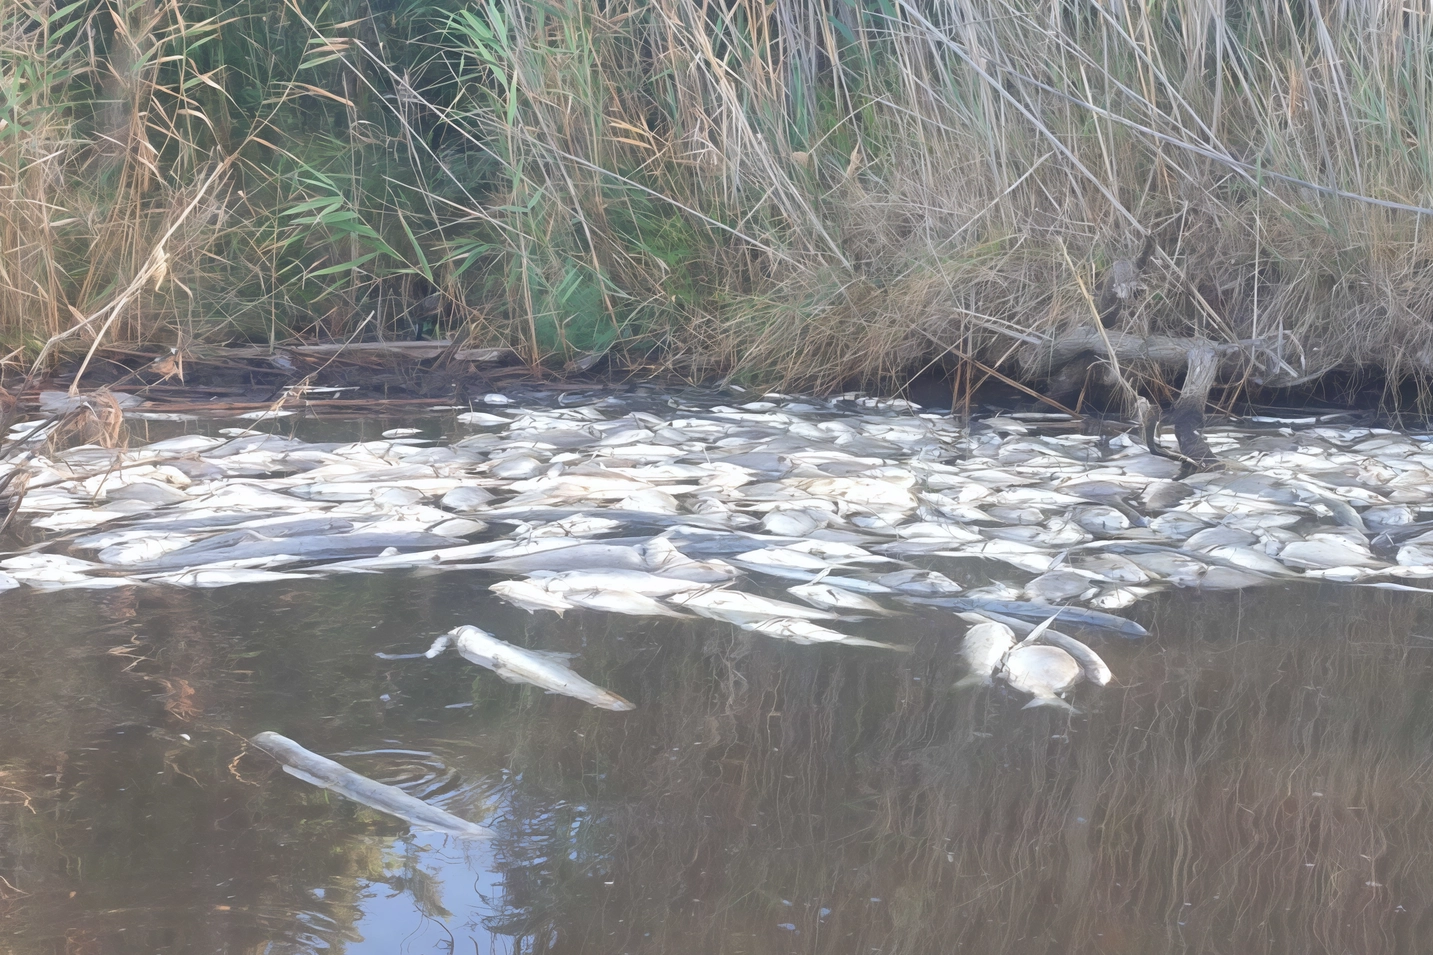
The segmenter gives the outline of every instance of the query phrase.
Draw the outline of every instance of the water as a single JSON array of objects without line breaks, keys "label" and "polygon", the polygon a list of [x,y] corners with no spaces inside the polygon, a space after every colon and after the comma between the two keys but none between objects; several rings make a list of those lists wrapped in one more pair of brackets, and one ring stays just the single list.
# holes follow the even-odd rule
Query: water
[{"label": "water", "polygon": [[[1098,642],[1118,684],[1076,692],[1082,716],[1019,709],[1024,699],[1001,689],[954,692],[958,630],[939,612],[868,624],[858,632],[914,643],[913,653],[787,645],[710,621],[649,621],[590,613],[527,615],[492,598],[482,572],[358,576],[200,592],[158,587],[5,594],[0,664],[0,950],[15,953],[499,952],[892,953],[1416,952],[1433,931],[1433,621],[1428,598],[1333,585],[1300,585],[1224,594],[1173,593],[1141,603],[1131,614],[1154,633],[1145,642]],[[518,644],[579,653],[582,673],[638,704],[634,713],[611,713],[502,681],[450,654],[434,660],[379,661],[373,653],[422,651],[433,633],[475,622]],[[500,833],[476,845],[421,832],[288,777],[242,739],[267,728]]]},{"label": "water", "polygon": [[[462,570],[335,576],[199,592],[166,586],[0,593],[0,953],[81,955],[199,953],[672,953],[711,955],[994,953],[1418,953],[1433,930],[1433,597],[1310,581],[1223,594],[1172,590],[1123,611],[1153,633],[1141,642],[1087,635],[1117,676],[1113,686],[1077,688],[1078,716],[1021,708],[1026,698],[1002,688],[955,691],[961,623],[937,608],[840,627],[851,634],[912,646],[912,653],[783,643],[715,622],[522,612],[493,597],[494,574]],[[352,768],[498,831],[493,841],[473,844],[421,831],[292,778],[244,739],[272,729]],[[457,624],[477,624],[520,646],[574,653],[581,674],[634,702],[635,712],[613,713],[503,681],[455,656],[384,661],[373,654],[415,653]],[[310,440],[370,439],[405,421],[283,421],[282,427]],[[1030,577],[999,563],[948,559],[937,565],[966,584]],[[782,598],[784,583],[752,574],[741,587]],[[451,421],[421,420],[426,437],[451,440]],[[137,442],[164,438],[175,426],[156,423]]]}]

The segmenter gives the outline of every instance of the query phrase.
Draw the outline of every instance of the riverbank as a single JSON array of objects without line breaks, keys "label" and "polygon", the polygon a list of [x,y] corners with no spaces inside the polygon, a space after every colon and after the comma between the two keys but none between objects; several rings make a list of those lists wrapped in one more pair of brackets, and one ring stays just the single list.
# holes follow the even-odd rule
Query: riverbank
[{"label": "riverbank", "polygon": [[1314,386],[1364,373],[1388,381],[1387,396],[1425,397],[1433,363],[1430,214],[1429,25],[1418,13],[1339,7],[1314,13],[1291,2],[1220,12],[1204,3],[1050,12],[1035,4],[967,3],[938,23],[904,0],[880,10],[793,2],[777,10],[741,3],[719,12],[687,0],[627,0],[614,6],[496,4],[454,14],[435,6],[180,4],[126,11],[3,0],[0,62],[11,98],[0,143],[0,352],[8,376],[48,372],[99,347],[176,349],[192,365],[202,350],[222,343],[327,345],[425,337],[509,353],[531,371],[571,375],[588,369],[829,393],[854,386],[890,392],[932,370],[969,382],[1003,376],[1069,406],[1110,382],[1111,360],[1144,397],[1165,400],[1194,353],[1214,355],[1215,392]]}]

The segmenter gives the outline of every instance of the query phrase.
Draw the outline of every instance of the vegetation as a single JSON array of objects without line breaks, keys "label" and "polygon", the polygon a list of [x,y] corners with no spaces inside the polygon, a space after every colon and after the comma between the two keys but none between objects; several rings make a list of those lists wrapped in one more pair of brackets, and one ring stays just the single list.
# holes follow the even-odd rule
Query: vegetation
[{"label": "vegetation", "polygon": [[452,335],[553,365],[606,353],[627,366],[825,387],[977,359],[1017,375],[1012,359],[1083,323],[1115,261],[1150,251],[1119,329],[1236,344],[1251,377],[1285,383],[1367,363],[1422,379],[1433,369],[1433,244],[1425,217],[1433,203],[1433,15],[1416,7],[1356,4],[982,0],[829,2],[492,0],[484,3],[155,0],[0,0],[0,354],[12,369],[103,342],[287,341]]}]

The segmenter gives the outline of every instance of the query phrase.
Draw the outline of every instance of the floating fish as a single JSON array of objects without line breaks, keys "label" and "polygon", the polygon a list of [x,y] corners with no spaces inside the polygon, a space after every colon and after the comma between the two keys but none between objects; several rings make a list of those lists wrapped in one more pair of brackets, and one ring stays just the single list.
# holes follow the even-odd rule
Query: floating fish
[{"label": "floating fish", "polygon": [[812,620],[837,618],[833,613],[733,590],[710,590],[670,596],[667,601],[703,616],[744,626],[775,618],[795,618]]},{"label": "floating fish", "polygon": [[864,613],[884,615],[892,612],[869,598],[822,581],[788,587],[787,592],[820,609],[848,613]]},{"label": "floating fish", "polygon": [[1013,630],[1007,625],[976,616],[977,622],[967,630],[961,645],[960,654],[971,672],[956,686],[977,685],[990,686],[993,682],[994,674],[1004,658],[1013,648],[1016,642]]},{"label": "floating fish", "polygon": [[1077,712],[1071,704],[1059,698],[1058,694],[1066,692],[1080,682],[1083,677],[1082,668],[1073,656],[1059,647],[1036,644],[1018,647],[1005,656],[999,671],[1000,678],[1017,690],[1030,694],[1032,698],[1024,707],[1050,706],[1064,709],[1073,713]]},{"label": "floating fish", "polygon": [[787,617],[771,617],[741,625],[742,629],[800,644],[833,643],[856,646],[904,651],[908,648],[849,635],[818,625],[807,619]]},{"label": "floating fish", "polygon": [[465,839],[486,839],[496,835],[493,831],[430,805],[394,787],[380,783],[356,773],[336,762],[309,751],[292,740],[277,733],[266,731],[253,736],[249,742],[274,758],[281,764],[285,772],[313,785],[329,790],[353,801],[403,820],[416,828],[432,830]]},{"label": "floating fish", "polygon": [[566,600],[561,594],[549,591],[535,583],[525,580],[506,580],[490,585],[489,589],[506,601],[524,610],[531,612],[538,610],[551,610],[561,615],[567,610],[574,609],[575,605]]},{"label": "floating fish", "polygon": [[637,616],[662,616],[676,618],[689,618],[690,615],[681,613],[666,606],[649,596],[631,591],[592,589],[588,590],[565,590],[561,592],[562,598],[577,607],[605,612]]},{"label": "floating fish", "polygon": [[[463,625],[446,634],[461,656],[473,663],[491,670],[506,682],[534,685],[550,693],[568,696],[606,710],[625,711],[635,709],[634,705],[620,696],[592,683],[579,675],[568,666],[565,655],[525,649],[503,641],[476,627]],[[442,649],[436,641],[428,656],[436,656]]]}]

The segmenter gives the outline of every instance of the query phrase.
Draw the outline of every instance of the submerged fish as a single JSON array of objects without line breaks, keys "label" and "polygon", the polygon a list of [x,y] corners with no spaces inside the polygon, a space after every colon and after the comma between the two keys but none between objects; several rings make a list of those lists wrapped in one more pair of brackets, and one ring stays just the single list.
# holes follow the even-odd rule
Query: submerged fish
[{"label": "submerged fish", "polygon": [[1015,646],[1015,635],[1012,629],[1004,624],[975,616],[977,622],[967,630],[959,652],[971,672],[957,683],[957,687],[976,684],[987,686],[993,684],[993,677],[1005,656]]},{"label": "submerged fish", "polygon": [[570,571],[559,573],[537,572],[530,578],[534,584],[552,593],[601,590],[629,592],[655,597],[706,589],[709,585],[701,582],[655,574],[644,571],[615,569],[609,570]]},{"label": "submerged fish", "polygon": [[1066,650],[1053,646],[1035,644],[1017,647],[1005,656],[999,674],[1004,681],[1017,690],[1030,694],[1032,698],[1024,707],[1051,706],[1077,712],[1072,706],[1057,695],[1074,687],[1083,677],[1083,672],[1078,662]]},{"label": "submerged fish", "polygon": [[[1036,622],[1046,619],[1053,613],[1050,605],[973,597],[906,597],[907,602],[948,608],[953,610],[989,614],[993,619],[1001,616]],[[1136,622],[1102,611],[1066,606],[1059,609],[1058,617],[1063,623],[1078,627],[1111,631],[1125,638],[1140,638],[1148,635],[1148,631]]]},{"label": "submerged fish", "polygon": [[800,644],[831,643],[904,651],[909,648],[845,634],[819,625],[807,619],[774,617],[742,625],[742,629]]},{"label": "submerged fish", "polygon": [[352,771],[338,763],[307,750],[292,740],[279,734],[265,731],[251,738],[249,742],[279,761],[285,772],[313,785],[329,790],[361,804],[404,820],[415,827],[446,833],[465,839],[485,839],[494,836],[493,831],[430,805],[394,787],[377,782]]},{"label": "submerged fish", "polygon": [[842,612],[880,614],[885,615],[892,612],[875,601],[858,593],[821,581],[789,587],[786,591],[820,609]]},{"label": "submerged fish", "polygon": [[675,611],[649,596],[634,591],[590,589],[586,590],[562,590],[562,597],[574,606],[587,609],[638,616],[660,616],[689,619],[690,615]]},{"label": "submerged fish", "polygon": [[560,615],[575,606],[558,593],[551,592],[531,581],[523,580],[507,580],[490,585],[489,590],[497,594],[505,601],[530,612],[537,610],[552,610]]},{"label": "submerged fish", "polygon": [[728,590],[713,590],[670,596],[668,601],[704,616],[726,621],[743,627],[774,618],[835,619],[836,615],[828,612],[746,593]]},{"label": "submerged fish", "polygon": [[[563,655],[525,649],[503,641],[476,627],[462,625],[445,635],[465,659],[491,670],[506,682],[527,684],[539,687],[551,693],[572,697],[603,709],[622,711],[635,709],[634,705],[620,696],[590,682],[571,669]],[[441,653],[440,637],[434,648]],[[429,655],[436,656],[435,650],[430,648]]]},{"label": "submerged fish", "polygon": [[1099,686],[1109,685],[1113,678],[1112,671],[1101,657],[1092,649],[1080,641],[1063,633],[1047,629],[1036,638],[1037,642],[1060,648],[1070,655],[1080,666],[1084,679]]}]

